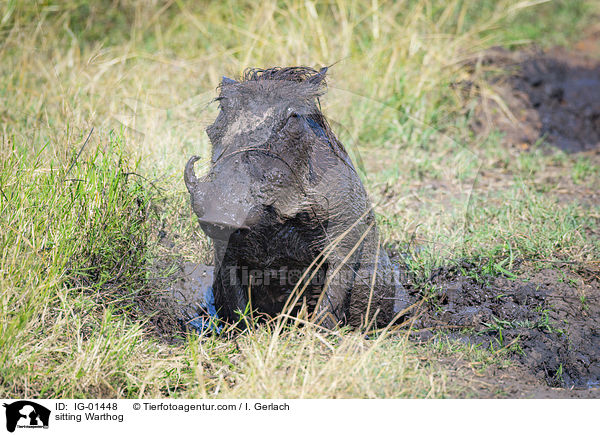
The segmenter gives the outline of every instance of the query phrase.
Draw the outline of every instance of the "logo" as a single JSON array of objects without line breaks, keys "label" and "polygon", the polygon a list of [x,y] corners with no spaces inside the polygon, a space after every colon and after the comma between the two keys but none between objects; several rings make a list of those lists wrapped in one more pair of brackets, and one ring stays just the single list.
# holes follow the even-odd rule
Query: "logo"
[{"label": "logo", "polygon": [[9,432],[14,432],[16,428],[48,428],[50,415],[51,411],[43,406],[31,401],[23,400],[3,405],[6,409],[6,427]]}]

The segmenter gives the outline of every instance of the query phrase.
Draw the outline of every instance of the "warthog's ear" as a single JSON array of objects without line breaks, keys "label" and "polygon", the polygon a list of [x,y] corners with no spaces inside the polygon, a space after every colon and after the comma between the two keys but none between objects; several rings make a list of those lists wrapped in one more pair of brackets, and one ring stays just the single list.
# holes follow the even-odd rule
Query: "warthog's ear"
[{"label": "warthog's ear", "polygon": [[225,86],[237,84],[239,83],[235,80],[224,76],[222,78],[221,86]]},{"label": "warthog's ear", "polygon": [[326,76],[327,70],[328,72],[328,67],[324,67],[319,70],[319,72],[311,76],[308,80],[310,83],[315,84],[321,84],[324,80]]}]

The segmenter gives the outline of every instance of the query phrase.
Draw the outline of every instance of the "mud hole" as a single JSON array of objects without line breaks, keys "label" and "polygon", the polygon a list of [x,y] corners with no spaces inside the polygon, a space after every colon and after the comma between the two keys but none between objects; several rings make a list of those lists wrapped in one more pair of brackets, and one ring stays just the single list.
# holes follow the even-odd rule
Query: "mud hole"
[{"label": "mud hole", "polygon": [[[518,274],[517,279],[481,277],[476,266],[466,264],[438,270],[428,283],[437,289],[422,307],[414,326],[421,331],[414,335],[416,340],[436,339],[438,331],[445,331],[448,337],[503,353],[516,363],[513,371],[517,377],[506,376],[511,396],[537,388],[534,397],[579,397],[550,393],[547,388],[573,388],[600,396],[600,270],[595,261],[590,266],[549,264],[547,269],[512,271]],[[475,134],[486,136],[496,129],[502,133],[502,145],[523,153],[541,144],[597,162],[600,155],[600,33],[588,37],[587,44],[575,44],[575,50],[556,48],[543,51],[529,48],[515,52],[500,48],[490,50],[482,55],[473,66],[489,72],[487,84],[462,83],[464,89],[480,95],[470,125]],[[553,194],[566,202],[576,200],[589,205],[598,205],[598,189],[576,186],[561,178],[560,183],[564,192],[554,188]],[[488,174],[482,172],[481,177],[484,185]],[[420,295],[413,289],[414,300]],[[590,229],[590,236],[596,233],[597,229]],[[557,176],[551,172],[544,177]],[[552,179],[543,179],[546,185]],[[532,385],[541,380],[543,384]]]},{"label": "mud hole", "polygon": [[486,68],[503,70],[502,76],[491,79],[490,83],[492,94],[486,96],[476,108],[472,128],[477,133],[486,135],[493,129],[497,129],[504,133],[503,141],[506,145],[526,149],[541,140],[568,153],[587,151],[598,148],[600,144],[600,62],[583,53],[578,53],[559,48],[543,52],[530,50],[513,52],[503,49],[490,50],[479,60]]},{"label": "mud hole", "polygon": [[214,266],[199,263],[189,262],[175,256],[168,259],[162,259],[152,266],[150,270],[153,291],[149,297],[139,301],[141,309],[149,318],[150,331],[158,340],[171,344],[180,343],[185,334],[193,331],[200,332],[213,328],[216,314],[212,289]]},{"label": "mud hole", "polygon": [[[431,280],[436,289],[415,315],[416,319],[412,326],[417,330],[414,335],[415,340],[430,340],[436,331],[445,331],[450,338],[481,346],[492,351],[501,351],[515,361],[537,379],[543,380],[551,387],[561,387],[592,388],[600,386],[600,325],[597,320],[600,315],[600,271],[580,270],[578,274],[566,269],[546,269],[527,273],[516,279],[501,277],[480,277],[474,275],[475,266],[464,264],[459,266],[437,270]],[[415,300],[423,295],[413,288],[412,293]]]}]

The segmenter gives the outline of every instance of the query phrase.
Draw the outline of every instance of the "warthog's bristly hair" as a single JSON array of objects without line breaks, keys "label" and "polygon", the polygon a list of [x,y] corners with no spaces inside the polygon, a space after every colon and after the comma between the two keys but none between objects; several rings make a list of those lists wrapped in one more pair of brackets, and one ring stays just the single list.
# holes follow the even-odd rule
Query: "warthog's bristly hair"
[{"label": "warthog's bristly hair", "polygon": [[293,67],[275,67],[266,69],[256,68],[249,68],[244,71],[242,79],[244,81],[277,80],[282,80],[286,81],[299,82],[311,81],[311,79],[318,79],[318,83],[322,86],[325,86],[325,72],[328,69],[324,68],[320,71],[304,66],[295,66]]}]

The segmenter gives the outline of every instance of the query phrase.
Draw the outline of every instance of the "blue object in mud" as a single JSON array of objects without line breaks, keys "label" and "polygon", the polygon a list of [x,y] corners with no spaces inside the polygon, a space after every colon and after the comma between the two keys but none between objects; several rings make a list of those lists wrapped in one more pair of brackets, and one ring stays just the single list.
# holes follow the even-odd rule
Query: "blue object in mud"
[{"label": "blue object in mud", "polygon": [[200,334],[213,330],[218,333],[222,330],[222,326],[217,325],[219,320],[214,303],[214,296],[212,286],[211,284],[210,286],[200,289],[201,294],[199,296],[199,303],[203,311],[208,313],[210,316],[197,316],[190,319],[187,323],[195,329]]},{"label": "blue object in mud", "polygon": [[212,331],[219,333],[223,328],[219,324],[219,318],[215,306],[213,290],[212,288],[214,267],[202,264],[192,263],[185,263],[183,267],[182,273],[178,279],[172,283],[169,293],[170,297],[174,303],[179,321],[193,328],[200,334]]}]

